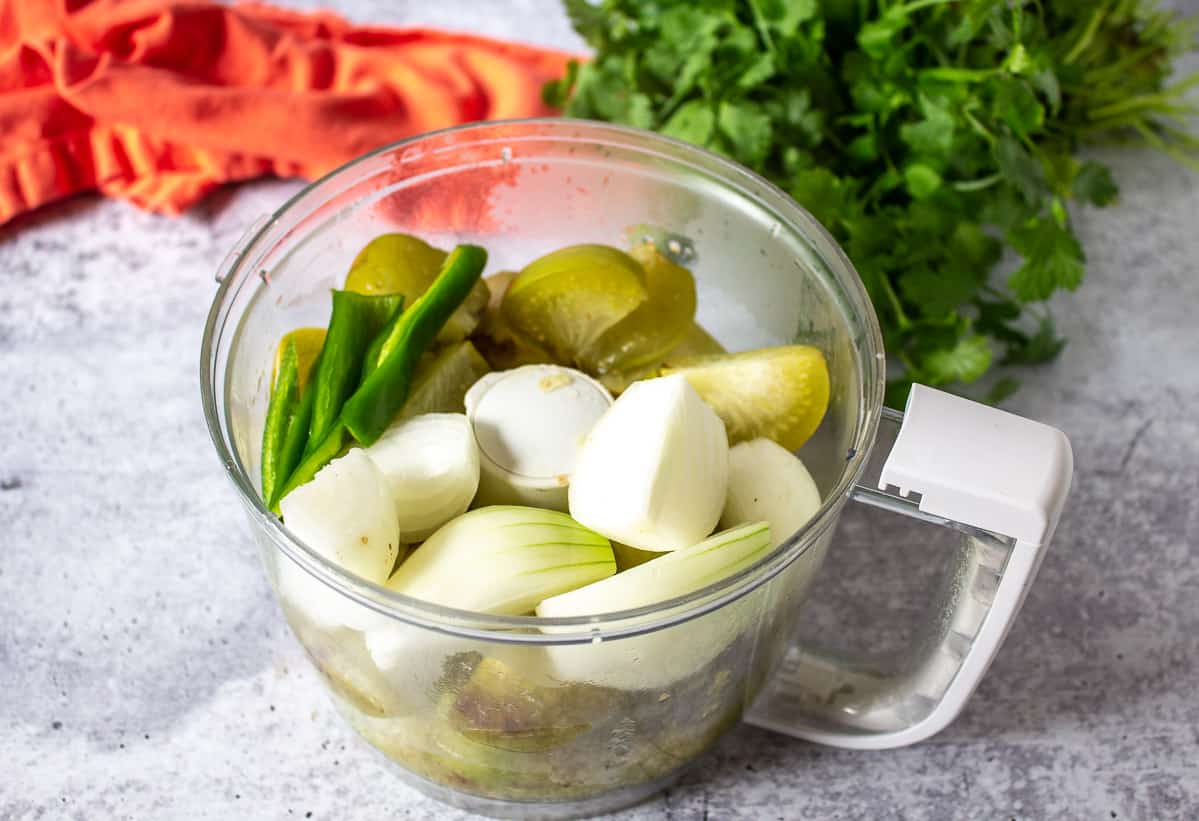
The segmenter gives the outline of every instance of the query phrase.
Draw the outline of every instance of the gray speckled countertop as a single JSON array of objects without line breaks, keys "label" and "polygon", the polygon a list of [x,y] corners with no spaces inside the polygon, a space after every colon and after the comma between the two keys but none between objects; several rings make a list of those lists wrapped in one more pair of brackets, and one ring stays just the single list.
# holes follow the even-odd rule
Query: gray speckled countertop
[{"label": "gray speckled countertop", "polygon": [[[234,495],[212,451],[198,402],[197,361],[202,320],[214,291],[213,268],[251,219],[276,207],[298,184],[271,180],[224,191],[179,220],[147,215],[121,203],[81,197],[0,228],[0,710],[0,818],[452,818],[461,816],[401,785],[337,718],[271,598]],[[959,720],[939,736],[914,748],[879,753],[837,752],[743,725],[676,787],[620,817],[629,819],[770,818],[1183,818],[1199,814],[1199,359],[1199,221],[1199,179],[1161,156],[1111,152],[1123,194],[1121,207],[1079,215],[1079,226],[1092,263],[1083,289],[1057,301],[1062,329],[1071,342],[1058,362],[1034,373],[1009,407],[1061,427],[1072,438],[1078,472],[1064,519],[1025,608],[980,690]],[[846,627],[869,635],[870,619],[918,606],[922,593],[909,579],[920,555],[874,539],[870,516],[850,514],[814,604],[853,600],[871,605]],[[555,2],[378,4],[347,0],[332,4],[354,19],[391,23],[420,21],[565,46],[577,45]]]}]

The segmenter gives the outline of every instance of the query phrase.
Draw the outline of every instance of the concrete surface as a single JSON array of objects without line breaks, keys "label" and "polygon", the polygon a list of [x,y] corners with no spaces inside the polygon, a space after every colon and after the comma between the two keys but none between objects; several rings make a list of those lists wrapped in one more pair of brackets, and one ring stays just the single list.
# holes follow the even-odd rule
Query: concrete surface
[{"label": "concrete surface", "polygon": [[[400,785],[336,717],[270,597],[229,483],[222,476],[201,416],[197,380],[198,344],[215,266],[251,218],[278,205],[297,184],[275,180],[222,192],[180,220],[147,215],[121,203],[81,197],[0,228],[0,636],[0,818],[456,818],[462,816]],[[775,818],[1185,818],[1199,814],[1199,420],[1199,276],[1199,179],[1161,156],[1108,152],[1124,194],[1120,207],[1078,216],[1091,264],[1082,290],[1057,302],[1069,347],[1057,362],[1032,374],[1010,407],[1058,425],[1073,439],[1077,468],[1074,492],[1037,584],[992,670],[963,716],[939,737],[912,749],[868,754],[825,749],[749,727],[738,728],[680,785],[621,817],[626,819]],[[855,514],[823,580],[813,624],[839,624],[866,644],[896,614],[916,613],[922,600],[920,537]],[[364,0],[334,4],[353,18],[388,23],[422,21],[567,46],[577,45],[555,2],[399,4],[377,9]]]}]

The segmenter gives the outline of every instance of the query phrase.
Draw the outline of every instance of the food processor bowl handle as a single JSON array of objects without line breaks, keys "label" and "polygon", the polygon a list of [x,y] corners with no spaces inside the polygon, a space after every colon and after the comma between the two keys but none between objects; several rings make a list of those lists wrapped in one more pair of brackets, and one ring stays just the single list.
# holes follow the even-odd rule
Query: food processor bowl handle
[{"label": "food processor bowl handle", "polygon": [[931,621],[899,672],[882,672],[860,659],[799,644],[791,648],[745,719],[750,723],[828,745],[861,749],[885,749],[919,742],[942,730],[959,714],[980,681],[1016,616],[1053,534],[1069,490],[1073,468],[1072,451],[1067,437],[1055,428],[921,385],[913,386],[905,413],[884,412],[883,424],[900,427],[875,489],[858,484],[853,499],[958,532],[962,540],[935,606],[940,617]]}]

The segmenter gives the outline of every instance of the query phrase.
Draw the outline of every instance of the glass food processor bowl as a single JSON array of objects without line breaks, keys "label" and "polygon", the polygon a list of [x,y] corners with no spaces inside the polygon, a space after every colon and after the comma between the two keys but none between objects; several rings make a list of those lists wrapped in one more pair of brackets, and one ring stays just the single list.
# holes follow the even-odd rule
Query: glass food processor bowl
[{"label": "glass food processor bowl", "polygon": [[[786,194],[736,164],[687,144],[633,129],[575,120],[545,119],[468,125],[411,139],[366,155],[307,187],[272,215],[255,224],[225,261],[203,340],[201,393],[215,447],[237,489],[283,612],[342,713],[359,734],[394,762],[408,783],[450,804],[499,817],[560,818],[610,811],[641,800],[666,785],[747,713],[792,641],[800,603],[828,548],[832,528],[864,465],[883,413],[884,359],[878,322],[852,265],[816,221]],[[488,271],[517,270],[540,254],[579,242],[625,247],[648,238],[695,273],[699,297],[697,321],[731,351],[800,342],[819,347],[828,360],[832,393],[824,423],[800,452],[825,501],[805,527],[746,570],[684,597],[635,610],[580,618],[497,617],[450,609],[403,596],[354,577],[297,540],[259,498],[259,453],[275,345],[292,328],[328,322],[330,288],[339,287],[356,252],[375,236],[392,230],[414,234],[441,248],[468,241],[488,249]],[[846,734],[877,732],[872,726],[847,728]]]}]

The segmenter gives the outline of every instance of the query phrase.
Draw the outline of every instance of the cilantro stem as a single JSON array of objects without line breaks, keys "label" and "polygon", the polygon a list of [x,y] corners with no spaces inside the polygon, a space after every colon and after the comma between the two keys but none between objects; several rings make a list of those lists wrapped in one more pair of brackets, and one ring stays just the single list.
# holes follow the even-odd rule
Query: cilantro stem
[{"label": "cilantro stem", "polygon": [[1158,95],[1144,95],[1146,96],[1132,98],[1088,111],[1087,118],[1093,121],[1102,120],[1120,114],[1148,109],[1161,114],[1173,114],[1183,116],[1196,114],[1196,109],[1190,106],[1170,104],[1169,98]]},{"label": "cilantro stem", "polygon": [[905,330],[911,327],[911,322],[901,304],[898,295],[896,294],[888,276],[881,276],[880,280],[883,286],[883,290],[891,307],[895,314],[897,323],[901,330]]},{"label": "cilantro stem", "polygon": [[1158,131],[1165,133],[1178,143],[1189,148],[1199,148],[1199,137],[1189,132],[1166,123],[1159,122],[1155,124]]},{"label": "cilantro stem", "polygon": [[973,116],[969,110],[963,109],[962,113],[965,118],[970,124],[973,129],[989,143],[995,143],[995,136]]},{"label": "cilantro stem", "polygon": [[959,2],[959,0],[914,0],[912,2],[895,7],[888,12],[897,15],[907,15],[914,11],[933,6]]},{"label": "cilantro stem", "polygon": [[[1127,129],[1135,130],[1138,125],[1144,125],[1152,122],[1146,113],[1130,113],[1124,115],[1077,126],[1077,132],[1080,137],[1089,139],[1096,136]],[[1186,133],[1176,128],[1172,128],[1163,122],[1153,122],[1153,126],[1159,130],[1171,132],[1171,137]],[[1193,146],[1192,137],[1182,141]]]},{"label": "cilantro stem", "polygon": [[1013,50],[1013,54],[1018,49],[1023,49],[1022,39],[1023,23],[1023,9],[1022,5],[1017,3],[1012,5],[1012,34],[1013,40],[1017,43]]},{"label": "cilantro stem", "polygon": [[1176,147],[1165,142],[1144,122],[1140,122],[1132,126],[1149,145],[1165,153],[1193,170],[1199,171],[1199,160],[1178,151]]},{"label": "cilantro stem", "polygon": [[966,192],[982,190],[991,186],[1001,181],[1003,177],[1001,173],[995,173],[990,175],[972,180],[957,181],[952,183],[952,187],[956,190]]},{"label": "cilantro stem", "polygon": [[1154,58],[1161,50],[1155,46],[1147,46],[1130,52],[1117,60],[1103,65],[1087,69],[1083,83],[1067,86],[1071,93],[1080,96],[1101,94],[1118,99],[1123,97],[1126,92],[1125,86],[1129,69]]},{"label": "cilantro stem", "polygon": [[1102,20],[1106,16],[1108,9],[1100,6],[1091,17],[1087,25],[1079,39],[1066,55],[1061,60],[1066,64],[1073,64],[1091,44]]},{"label": "cilantro stem", "polygon": [[1199,72],[1197,72],[1156,94],[1142,94],[1120,99],[1116,102],[1090,109],[1087,113],[1088,119],[1101,119],[1110,115],[1148,108],[1154,108],[1160,111],[1183,115],[1194,115],[1197,111],[1196,106],[1174,104],[1187,90],[1199,84]]},{"label": "cilantro stem", "polygon": [[768,27],[759,7],[759,0],[749,0],[748,4],[753,17],[755,26],[767,49],[772,54],[776,54],[775,46]]},{"label": "cilantro stem", "polygon": [[951,82],[970,83],[984,82],[996,75],[998,69],[977,69],[946,67],[935,67],[921,70],[920,74],[922,78],[929,78]]}]

